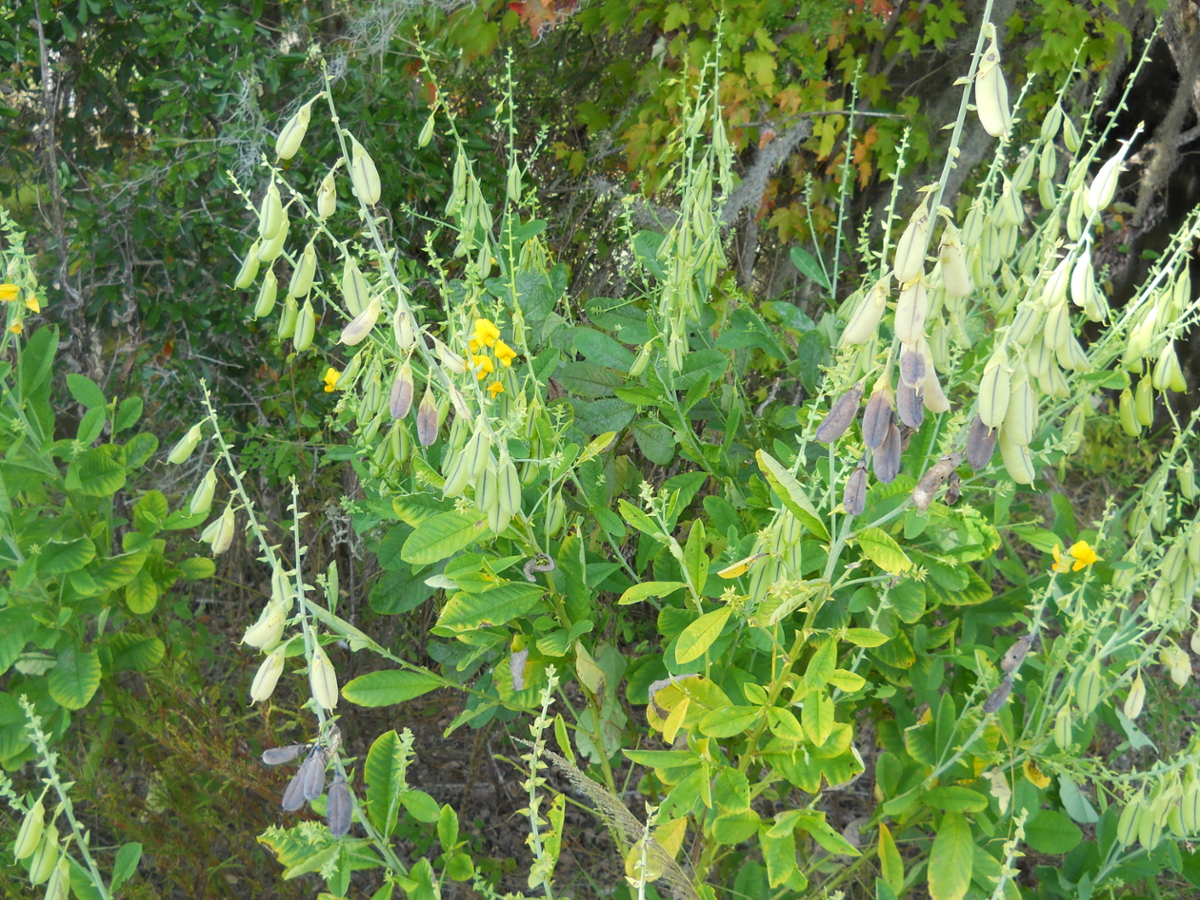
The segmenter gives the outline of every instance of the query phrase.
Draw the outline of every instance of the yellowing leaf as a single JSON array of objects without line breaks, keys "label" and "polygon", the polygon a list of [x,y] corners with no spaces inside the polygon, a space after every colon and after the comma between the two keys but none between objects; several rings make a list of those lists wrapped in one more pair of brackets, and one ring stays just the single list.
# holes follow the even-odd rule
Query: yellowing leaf
[{"label": "yellowing leaf", "polygon": [[879,842],[878,855],[884,880],[894,893],[899,895],[903,887],[904,879],[904,869],[902,860],[891,832],[885,824],[879,823]]},{"label": "yellowing leaf", "polygon": [[869,528],[858,534],[858,542],[864,553],[879,567],[890,574],[902,574],[912,568],[912,563],[898,543],[880,528]]},{"label": "yellowing leaf", "polygon": [[1051,781],[1050,777],[1043,773],[1033,759],[1027,759],[1024,764],[1023,770],[1026,777],[1033,784],[1040,789],[1044,789],[1050,785]]},{"label": "yellowing leaf", "polygon": [[665,743],[670,744],[674,742],[677,733],[683,722],[690,705],[690,698],[684,698],[671,712],[664,725],[663,732],[663,739]]}]

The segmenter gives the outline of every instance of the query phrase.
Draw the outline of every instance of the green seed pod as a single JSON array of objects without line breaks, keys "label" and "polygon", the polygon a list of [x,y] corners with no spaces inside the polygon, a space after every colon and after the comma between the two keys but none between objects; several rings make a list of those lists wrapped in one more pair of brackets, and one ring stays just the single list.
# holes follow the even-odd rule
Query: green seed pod
[{"label": "green seed pod", "polygon": [[510,164],[507,175],[506,192],[508,201],[514,203],[519,203],[521,196],[521,175],[520,170],[516,162]]},{"label": "green seed pod", "polygon": [[[1180,492],[1184,499],[1191,503],[1196,497],[1196,487],[1193,461],[1189,457],[1177,470]],[[1194,565],[1200,569],[1200,529],[1195,529],[1193,534],[1197,548]]]},{"label": "green seed pod", "polygon": [[337,707],[339,697],[337,679],[330,660],[322,647],[318,646],[314,650],[312,659],[309,665],[310,685],[313,698],[324,710],[333,710]]},{"label": "green seed pod", "polygon": [[1000,54],[996,43],[994,29],[991,31],[991,43],[980,61],[975,80],[975,101],[980,121],[988,135],[1006,140],[1011,126],[1011,110],[1009,106],[1007,85],[1001,66]]},{"label": "green seed pod", "polygon": [[1115,194],[1124,158],[1129,146],[1129,141],[1123,143],[1122,148],[1101,167],[1087,193],[1086,202],[1086,208],[1089,213],[1093,211],[1102,211],[1110,205]]},{"label": "green seed pod", "polygon": [[1136,416],[1133,406],[1133,398],[1131,390],[1127,388],[1122,391],[1120,397],[1118,411],[1120,424],[1125,433],[1132,437],[1137,437],[1140,433],[1142,427]]},{"label": "green seed pod", "polygon": [[1168,341],[1160,354],[1153,371],[1152,382],[1155,388],[1161,391],[1169,389],[1175,392],[1182,393],[1187,393],[1187,384],[1184,376],[1175,350],[1173,341]]},{"label": "green seed pod", "polygon": [[202,434],[201,427],[202,423],[198,423],[189,429],[168,454],[167,461],[172,464],[179,465],[187,461],[198,444]]},{"label": "green seed pod", "polygon": [[1039,388],[1043,394],[1056,399],[1068,399],[1071,395],[1071,390],[1058,366],[1051,366],[1048,375],[1044,378],[1038,380]]},{"label": "green seed pod", "polygon": [[1140,820],[1142,816],[1144,803],[1144,796],[1139,792],[1123,809],[1118,821],[1116,832],[1116,840],[1122,848],[1129,848],[1137,838]]},{"label": "green seed pod", "polygon": [[1053,735],[1055,743],[1061,751],[1065,752],[1069,751],[1072,745],[1072,720],[1070,711],[1067,706],[1063,706],[1056,715],[1054,724]]},{"label": "green seed pod", "polygon": [[263,610],[258,620],[245,631],[242,641],[245,645],[269,651],[279,643],[284,632],[287,616],[283,605],[272,601]]},{"label": "green seed pod", "polygon": [[1012,177],[1012,182],[1015,189],[1020,192],[1025,190],[1032,181],[1034,169],[1038,162],[1038,155],[1034,153],[1028,153],[1021,161],[1018,165]]},{"label": "green seed pod", "polygon": [[256,318],[262,318],[270,314],[276,302],[278,283],[273,268],[268,267],[256,301],[253,313]]},{"label": "green seed pod", "polygon": [[1166,804],[1161,802],[1161,797],[1153,799],[1139,817],[1138,824],[1138,841],[1146,851],[1151,851],[1157,846],[1161,839],[1166,810]]},{"label": "green seed pod", "polygon": [[1098,706],[1104,686],[1104,679],[1097,659],[1093,659],[1084,669],[1079,678],[1076,685],[1076,701],[1082,713],[1086,716],[1090,715]]},{"label": "green seed pod", "polygon": [[310,122],[312,104],[324,94],[319,94],[298,109],[281,131],[277,140],[276,150],[278,158],[282,160],[289,160],[295,156],[301,146]]},{"label": "green seed pod", "polygon": [[1139,717],[1144,705],[1146,690],[1142,675],[1139,669],[1124,703],[1123,710],[1125,716],[1131,720],[1135,720]]},{"label": "green seed pod", "polygon": [[327,219],[335,213],[337,202],[337,193],[334,173],[332,171],[324,177],[319,188],[316,203],[317,212],[320,219]]},{"label": "green seed pod", "polygon": [[299,310],[295,299],[289,296],[285,299],[277,331],[277,338],[281,341],[291,338],[295,331]]},{"label": "green seed pod", "polygon": [[1009,475],[1016,484],[1032,484],[1036,478],[1036,471],[1028,446],[1017,444],[1006,435],[1005,430],[1002,426],[999,430],[998,441],[1002,460]]},{"label": "green seed pod", "polygon": [[1019,226],[1023,223],[1025,216],[1025,211],[1018,192],[1010,180],[1005,178],[1004,186],[993,213],[998,226],[1004,226],[1008,225]]},{"label": "green seed pod", "polygon": [[1082,235],[1085,217],[1083,207],[1085,195],[1083,191],[1077,190],[1071,194],[1071,199],[1068,206],[1068,212],[1066,225],[1069,238],[1073,241],[1078,241]]},{"label": "green seed pod", "polygon": [[283,214],[283,220],[282,225],[276,235],[270,239],[264,239],[259,250],[259,258],[261,262],[271,263],[281,255],[290,230],[290,221],[285,207]]},{"label": "green seed pod", "polygon": [[1065,420],[1062,431],[1062,440],[1064,452],[1072,456],[1081,448],[1085,432],[1085,412],[1082,404],[1070,412]]},{"label": "green seed pod", "polygon": [[367,206],[373,206],[379,202],[381,194],[381,184],[377,169],[369,154],[353,136],[347,135],[351,143],[350,177],[356,194]]},{"label": "green seed pod", "polygon": [[1134,394],[1134,414],[1139,424],[1144,427],[1152,427],[1154,418],[1154,401],[1151,380],[1143,376],[1138,382]]},{"label": "green seed pod", "polygon": [[425,148],[430,142],[434,133],[435,123],[435,113],[431,112],[418,137],[417,146],[421,149]]},{"label": "green seed pod", "polygon": [[890,285],[891,275],[884,275],[870,290],[855,310],[842,334],[839,345],[844,346],[862,344],[872,339],[876,334],[879,323],[886,308]]},{"label": "green seed pod", "polygon": [[927,293],[923,280],[916,280],[908,283],[901,289],[894,318],[894,330],[897,338],[904,344],[914,344],[924,336],[924,328],[929,309]]},{"label": "green seed pod", "polygon": [[234,287],[239,290],[245,290],[254,282],[260,266],[259,253],[261,246],[261,239],[256,239],[248,249],[234,281]]},{"label": "green seed pod", "polygon": [[215,465],[208,470],[201,483],[194,491],[189,504],[189,516],[206,516],[210,510],[215,491],[217,477],[216,479]]},{"label": "green seed pod", "polygon": [[347,310],[352,317],[356,317],[366,309],[370,302],[370,291],[366,280],[363,274],[352,257],[347,256],[344,267],[341,283],[341,289]]},{"label": "green seed pod", "polygon": [[565,503],[560,492],[556,492],[549,500],[547,509],[546,528],[547,536],[552,538],[558,535],[565,521]]},{"label": "green seed pod", "polygon": [[29,872],[30,881],[35,886],[40,885],[49,879],[55,868],[60,854],[60,849],[58,841],[58,828],[51,822],[45,826],[41,840],[30,857]]},{"label": "green seed pod", "polygon": [[928,203],[924,200],[913,213],[906,228],[896,246],[893,273],[901,287],[919,277],[924,269],[924,257],[929,225]]},{"label": "green seed pod", "polygon": [[997,249],[1002,260],[1010,259],[1016,251],[1019,234],[1019,230],[1017,226],[1009,224],[1005,225],[999,227],[997,233]]},{"label": "green seed pod", "polygon": [[1040,178],[1038,182],[1038,189],[1039,199],[1044,209],[1051,209],[1056,205],[1057,197],[1054,182],[1048,179]]},{"label": "green seed pod", "polygon": [[250,695],[251,703],[265,702],[272,696],[285,665],[286,646],[279,646],[266,655],[253,680]]},{"label": "green seed pod", "polygon": [[70,876],[71,870],[69,860],[65,853],[58,858],[54,869],[47,883],[44,900],[69,900],[70,886]]},{"label": "green seed pod", "polygon": [[1043,319],[1043,312],[1039,304],[1027,300],[1019,306],[1014,317],[1009,329],[1010,338],[1018,345],[1028,347],[1040,332]]},{"label": "green seed pod", "polygon": [[990,428],[997,428],[1003,423],[1007,410],[1010,397],[1011,376],[1006,352],[1002,346],[995,351],[986,365],[979,390],[979,415],[985,425]]},{"label": "green seed pod", "polygon": [[1050,143],[1055,140],[1064,117],[1062,107],[1057,101],[1047,112],[1043,120],[1040,130],[1040,140],[1046,143]]},{"label": "green seed pod", "polygon": [[14,847],[14,855],[17,860],[22,860],[34,853],[42,837],[45,827],[45,807],[40,797],[26,814],[22,821]]},{"label": "green seed pod", "polygon": [[315,333],[315,313],[310,300],[306,300],[304,306],[299,310],[296,321],[293,338],[294,351],[298,353],[307,351],[311,347]]},{"label": "green seed pod", "polygon": [[317,260],[313,238],[306,246],[296,266],[293,270],[288,289],[288,293],[297,299],[306,297],[311,289],[315,275]]},{"label": "green seed pod", "polygon": [[259,221],[259,236],[264,243],[272,241],[278,234],[283,225],[286,215],[278,188],[274,180],[272,180],[261,203]]},{"label": "green seed pod", "polygon": [[1037,426],[1037,396],[1022,366],[1018,366],[1014,373],[1011,396],[1001,430],[1013,443],[1023,446],[1029,446],[1036,432]]},{"label": "green seed pod", "polygon": [[1200,782],[1193,778],[1185,786],[1181,803],[1181,815],[1182,823],[1187,834],[1194,835],[1200,830]]},{"label": "green seed pod", "polygon": [[1070,117],[1064,117],[1063,126],[1063,139],[1065,147],[1072,154],[1077,153],[1081,146],[1081,137]]}]

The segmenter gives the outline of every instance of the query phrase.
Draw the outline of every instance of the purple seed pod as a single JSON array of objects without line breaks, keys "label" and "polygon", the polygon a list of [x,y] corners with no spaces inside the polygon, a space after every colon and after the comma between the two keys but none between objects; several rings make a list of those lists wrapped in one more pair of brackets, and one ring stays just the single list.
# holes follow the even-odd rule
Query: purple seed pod
[{"label": "purple seed pod", "polygon": [[949,506],[955,505],[961,496],[961,481],[957,472],[952,472],[948,478],[944,502]]},{"label": "purple seed pod", "polygon": [[989,696],[983,705],[982,709],[985,714],[991,714],[997,712],[1005,703],[1010,696],[1013,684],[1010,674],[1000,684]]},{"label": "purple seed pod", "polygon": [[973,470],[978,471],[986,467],[990,461],[994,453],[997,441],[997,431],[986,426],[977,414],[971,423],[966,446],[966,461]]},{"label": "purple seed pod", "polygon": [[879,448],[874,452],[873,461],[875,475],[878,481],[887,484],[893,482],[900,470],[901,460],[901,440],[899,430],[895,423],[891,423],[888,427],[885,437]]},{"label": "purple seed pod", "polygon": [[925,378],[925,361],[923,357],[917,350],[905,348],[901,354],[899,368],[901,384],[910,386],[915,389],[923,385]]},{"label": "purple seed pod", "polygon": [[1001,670],[1006,673],[1011,673],[1021,665],[1031,646],[1034,638],[1032,634],[1026,634],[1011,646],[1002,657],[1000,664]]},{"label": "purple seed pod", "polygon": [[846,514],[851,517],[855,517],[861,514],[865,508],[866,492],[866,461],[864,456],[856,467],[847,480],[844,491],[843,504]]},{"label": "purple seed pod", "polygon": [[315,752],[302,766],[297,776],[300,780],[304,799],[310,801],[320,797],[324,791],[327,756],[322,752]]},{"label": "purple seed pod", "polygon": [[844,434],[856,417],[863,392],[863,387],[860,381],[839,398],[822,421],[816,432],[816,440],[828,444],[834,442]]},{"label": "purple seed pod", "polygon": [[328,796],[326,817],[330,833],[335,837],[341,837],[349,832],[352,820],[353,805],[349,786],[343,776],[339,774],[335,778],[330,787]]},{"label": "purple seed pod", "polygon": [[392,417],[397,420],[405,418],[411,409],[414,393],[414,386],[410,364],[406,361],[397,372],[391,392],[389,408]]},{"label": "purple seed pod", "polygon": [[915,388],[902,381],[897,390],[896,398],[897,410],[901,422],[914,430],[918,430],[923,422],[924,410],[921,393]]},{"label": "purple seed pod", "polygon": [[416,429],[418,439],[422,446],[427,447],[433,444],[437,437],[439,424],[437,408],[433,398],[432,390],[428,385],[416,413]]},{"label": "purple seed pod", "polygon": [[261,758],[264,764],[273,766],[292,761],[302,753],[311,749],[312,744],[294,744],[281,747],[271,748],[264,751]]},{"label": "purple seed pod", "polygon": [[883,441],[888,426],[893,421],[893,394],[889,385],[881,381],[876,386],[866,406],[862,422],[862,432],[864,443],[874,452]]}]

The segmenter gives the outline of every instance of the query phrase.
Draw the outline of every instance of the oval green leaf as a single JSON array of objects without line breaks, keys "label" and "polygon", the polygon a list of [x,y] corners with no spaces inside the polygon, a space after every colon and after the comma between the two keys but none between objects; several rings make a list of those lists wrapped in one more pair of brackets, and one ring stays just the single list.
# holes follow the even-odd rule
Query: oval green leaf
[{"label": "oval green leaf", "polygon": [[931,900],[962,900],[969,887],[973,867],[974,845],[968,821],[960,813],[947,813],[943,818],[932,847],[928,868],[928,884]]},{"label": "oval green leaf", "polygon": [[350,681],[342,688],[342,695],[347,701],[363,707],[383,707],[401,703],[423,695],[441,686],[443,681],[427,673],[393,670],[383,670],[366,674]]},{"label": "oval green leaf", "polygon": [[101,666],[98,655],[91,651],[82,651],[73,646],[68,646],[60,652],[56,665],[50,672],[47,680],[49,693],[52,699],[65,709],[76,710],[83,708],[93,697],[99,685],[101,673]]},{"label": "oval green leaf", "polygon": [[732,611],[731,607],[724,607],[705,614],[687,626],[679,636],[675,649],[676,662],[681,665],[685,664],[702,656],[719,637]]}]

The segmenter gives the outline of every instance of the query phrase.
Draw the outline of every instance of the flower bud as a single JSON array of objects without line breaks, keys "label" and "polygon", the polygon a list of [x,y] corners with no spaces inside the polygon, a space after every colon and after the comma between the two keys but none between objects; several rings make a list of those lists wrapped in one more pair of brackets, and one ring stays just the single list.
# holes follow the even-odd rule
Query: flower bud
[{"label": "flower bud", "polygon": [[1000,56],[995,37],[994,27],[991,27],[991,44],[982,59],[976,74],[975,93],[975,101],[980,122],[989,135],[1005,139],[1011,127],[1011,111],[1009,107],[1007,84],[1000,64]]},{"label": "flower bud", "polygon": [[368,206],[372,206],[379,202],[381,191],[380,179],[375,165],[369,154],[354,137],[348,135],[351,142],[350,174],[356,195]]},{"label": "flower bud", "polygon": [[206,527],[200,536],[200,540],[209,543],[212,555],[218,555],[226,551],[231,546],[235,530],[236,521],[232,506],[230,502],[226,507],[221,517],[215,520]]},{"label": "flower bud", "polygon": [[193,426],[176,444],[167,457],[167,461],[172,464],[179,465],[186,462],[198,444],[202,435],[200,423]]},{"label": "flower bud", "polygon": [[217,481],[214,465],[208,471],[193,493],[189,506],[189,516],[206,516],[210,510]]},{"label": "flower bud", "polygon": [[293,609],[295,593],[291,579],[282,569],[277,567],[273,570],[271,586],[273,603],[279,605],[288,614]]},{"label": "flower bud", "polygon": [[338,687],[335,672],[323,648],[318,646],[314,651],[312,660],[310,664],[310,683],[314,699],[323,709],[332,710],[336,708],[338,701]]},{"label": "flower bud", "polygon": [[875,336],[878,326],[886,308],[891,278],[890,274],[885,274],[871,289],[854,311],[843,332],[840,341],[841,346],[865,343]]},{"label": "flower bud", "polygon": [[1102,166],[1088,190],[1086,198],[1087,207],[1091,211],[1103,211],[1112,201],[1116,191],[1123,162],[1129,146],[1129,142],[1124,142],[1122,148]]},{"label": "flower bud", "polygon": [[264,702],[272,696],[285,664],[286,646],[281,645],[267,655],[260,666],[253,681],[250,695],[252,703]]},{"label": "flower bud", "polygon": [[381,300],[377,297],[370,301],[366,308],[343,329],[338,342],[350,346],[354,346],[362,342],[374,327],[381,312]]}]

